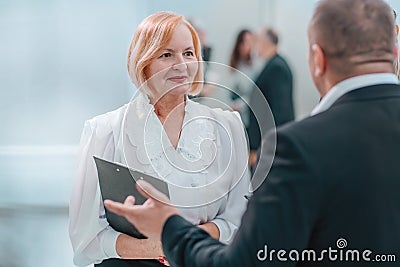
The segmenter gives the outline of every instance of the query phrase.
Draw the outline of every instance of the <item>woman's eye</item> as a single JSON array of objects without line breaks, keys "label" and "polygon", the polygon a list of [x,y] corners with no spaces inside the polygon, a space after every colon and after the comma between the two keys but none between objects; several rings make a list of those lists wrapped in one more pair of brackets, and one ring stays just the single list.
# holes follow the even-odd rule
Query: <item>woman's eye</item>
[{"label": "woman's eye", "polygon": [[194,54],[192,51],[187,51],[183,54],[186,56],[187,56],[191,57],[195,55]]},{"label": "woman's eye", "polygon": [[170,53],[164,53],[159,57],[162,58],[167,58],[173,55]]}]

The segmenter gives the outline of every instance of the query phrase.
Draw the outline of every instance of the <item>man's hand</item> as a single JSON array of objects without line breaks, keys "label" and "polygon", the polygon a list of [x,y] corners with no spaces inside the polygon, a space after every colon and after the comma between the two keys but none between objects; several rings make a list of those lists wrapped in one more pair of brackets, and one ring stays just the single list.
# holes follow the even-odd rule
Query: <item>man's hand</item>
[{"label": "man's hand", "polygon": [[146,201],[143,205],[135,205],[135,200],[133,196],[127,197],[124,203],[115,202],[110,200],[105,200],[104,204],[107,209],[119,215],[123,216],[139,230],[143,234],[149,238],[160,240],[161,238],[162,228],[165,222],[170,216],[179,214],[178,213],[177,209],[170,205],[170,202],[167,196],[157,190],[150,184],[142,180],[138,180],[136,185],[139,192],[148,199]]}]

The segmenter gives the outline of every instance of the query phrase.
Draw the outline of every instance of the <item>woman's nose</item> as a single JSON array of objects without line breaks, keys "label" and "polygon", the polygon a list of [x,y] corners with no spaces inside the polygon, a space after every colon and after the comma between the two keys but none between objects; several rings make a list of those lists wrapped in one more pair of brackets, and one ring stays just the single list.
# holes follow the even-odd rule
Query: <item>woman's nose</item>
[{"label": "woman's nose", "polygon": [[180,70],[186,70],[187,68],[187,63],[184,58],[183,55],[177,55],[176,58],[175,63],[174,61],[173,69]]}]

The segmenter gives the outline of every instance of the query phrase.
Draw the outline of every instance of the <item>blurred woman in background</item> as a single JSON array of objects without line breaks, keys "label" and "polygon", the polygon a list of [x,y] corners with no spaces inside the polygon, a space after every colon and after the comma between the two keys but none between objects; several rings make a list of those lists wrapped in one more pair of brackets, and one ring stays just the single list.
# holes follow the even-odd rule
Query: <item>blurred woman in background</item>
[{"label": "blurred woman in background", "polygon": [[231,81],[230,89],[232,90],[231,95],[232,101],[230,105],[233,110],[237,110],[240,114],[243,122],[247,128],[249,124],[249,109],[246,103],[249,103],[250,98],[253,87],[251,83],[256,77],[261,66],[258,60],[254,56],[253,50],[254,48],[254,37],[252,32],[248,29],[243,29],[238,34],[231,54],[229,66],[231,67],[230,71]]}]

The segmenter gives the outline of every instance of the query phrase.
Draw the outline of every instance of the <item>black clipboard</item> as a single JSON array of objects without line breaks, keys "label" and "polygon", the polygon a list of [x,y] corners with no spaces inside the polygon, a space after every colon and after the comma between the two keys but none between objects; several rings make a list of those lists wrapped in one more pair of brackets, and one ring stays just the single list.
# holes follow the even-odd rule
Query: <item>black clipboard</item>
[{"label": "black clipboard", "polygon": [[[165,194],[169,197],[168,184],[165,182],[159,179],[136,170],[130,169],[120,164],[107,161],[94,156],[95,163],[97,168],[99,184],[103,200],[108,199],[119,202],[124,202],[127,197],[131,195],[135,197],[136,204],[142,204],[147,200],[136,190],[136,180],[142,179],[150,183],[157,189]],[[140,239],[145,239],[146,237],[139,232],[136,228],[123,217],[109,211],[105,209],[106,213],[106,217],[111,227],[118,231]]]}]

